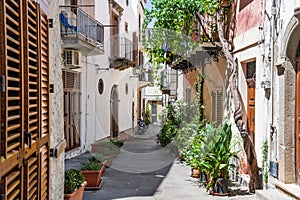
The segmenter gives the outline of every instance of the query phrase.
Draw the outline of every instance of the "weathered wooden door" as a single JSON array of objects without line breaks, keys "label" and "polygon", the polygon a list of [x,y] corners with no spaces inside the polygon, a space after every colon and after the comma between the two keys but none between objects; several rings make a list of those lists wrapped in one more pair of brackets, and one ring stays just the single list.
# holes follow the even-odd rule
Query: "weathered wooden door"
[{"label": "weathered wooden door", "polygon": [[0,185],[1,199],[49,199],[49,125],[49,79],[48,22],[47,17],[39,7],[39,4],[31,0],[1,0],[0,5],[0,64],[1,86],[0,90],[1,102],[0,118],[1,134],[0,152],[1,158],[0,170],[1,178]]},{"label": "weathered wooden door", "polygon": [[297,60],[296,79],[296,101],[295,120],[296,124],[295,125],[295,159],[296,167],[295,165],[296,175],[296,181],[299,185],[300,183],[300,59],[299,56]]},{"label": "weathered wooden door", "polygon": [[247,80],[247,82],[248,87],[247,90],[248,95],[247,106],[247,130],[253,141],[254,143],[255,139],[255,82],[251,79]]},{"label": "weathered wooden door", "polygon": [[63,76],[62,74],[63,79],[64,97],[64,129],[65,137],[67,145],[66,149],[67,151],[75,148],[80,146],[80,120],[81,116],[80,109],[80,73],[75,71],[69,70],[63,70]]}]

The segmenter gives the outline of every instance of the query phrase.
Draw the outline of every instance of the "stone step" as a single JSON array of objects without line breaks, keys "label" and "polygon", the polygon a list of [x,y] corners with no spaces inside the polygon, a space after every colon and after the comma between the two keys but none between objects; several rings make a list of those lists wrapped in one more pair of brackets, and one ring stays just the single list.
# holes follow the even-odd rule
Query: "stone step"
[{"label": "stone step", "polygon": [[256,197],[256,199],[261,200],[293,200],[295,199],[283,193],[276,189],[271,189],[269,190],[257,190],[255,191]]},{"label": "stone step", "polygon": [[300,200],[300,186],[296,184],[285,184],[279,181],[278,180],[275,184],[276,189],[277,189],[282,192],[286,194],[292,198],[295,199]]}]

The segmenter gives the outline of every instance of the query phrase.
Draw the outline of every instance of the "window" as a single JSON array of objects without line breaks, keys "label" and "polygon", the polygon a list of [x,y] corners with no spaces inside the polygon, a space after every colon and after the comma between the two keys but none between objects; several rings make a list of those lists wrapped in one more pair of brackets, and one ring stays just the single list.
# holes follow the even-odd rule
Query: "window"
[{"label": "window", "polygon": [[126,4],[128,7],[129,3],[129,0],[126,0]]},{"label": "window", "polygon": [[256,71],[256,61],[254,61],[246,63],[246,79],[255,79]]},{"label": "window", "polygon": [[239,11],[240,11],[245,8],[248,4],[249,4],[254,0],[240,0],[239,4],[240,2],[239,7]]},{"label": "window", "polygon": [[151,108],[152,116],[152,123],[158,122],[157,121],[157,103],[158,102],[154,101],[153,100]]},{"label": "window", "polygon": [[98,90],[99,94],[103,94],[104,88],[104,84],[103,79],[100,79],[98,83]]},{"label": "window", "polygon": [[187,103],[191,103],[191,88],[186,88],[186,101]]},{"label": "window", "polygon": [[127,96],[128,92],[128,83],[126,83],[125,86],[125,93]]},{"label": "window", "polygon": [[211,94],[212,100],[212,117],[211,121],[214,122],[216,122],[217,125],[221,123],[222,121],[222,90],[220,89],[216,90],[213,90]]},{"label": "window", "polygon": [[129,23],[125,22],[125,32],[128,32],[128,24]]}]

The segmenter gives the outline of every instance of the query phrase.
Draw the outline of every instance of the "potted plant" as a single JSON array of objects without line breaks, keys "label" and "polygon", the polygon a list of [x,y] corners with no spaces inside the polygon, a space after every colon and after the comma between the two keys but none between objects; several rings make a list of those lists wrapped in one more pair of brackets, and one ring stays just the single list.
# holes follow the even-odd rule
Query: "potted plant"
[{"label": "potted plant", "polygon": [[111,165],[114,158],[119,154],[120,150],[124,143],[123,141],[116,141],[105,139],[106,140],[101,140],[91,144],[92,150],[93,153],[97,160],[101,161],[103,164],[105,161],[105,164],[107,167]]},{"label": "potted plant", "polygon": [[102,176],[105,171],[106,165],[102,163],[94,157],[92,157],[88,159],[88,161],[89,162],[81,163],[81,172],[87,182],[86,189],[98,189],[101,187],[102,181]]},{"label": "potted plant", "polygon": [[84,189],[87,183],[84,178],[84,177],[78,169],[70,169],[65,172],[64,192],[65,193],[64,198],[66,200],[78,200],[82,199]]},{"label": "potted plant", "polygon": [[204,130],[205,131],[202,143],[203,144],[201,150],[204,155],[200,161],[203,168],[208,174],[209,176],[207,187],[208,191],[210,189],[211,194],[216,195],[229,195],[228,190],[228,183],[229,171],[230,167],[234,167],[230,163],[230,159],[237,155],[237,152],[233,152],[232,149],[233,145],[231,143],[232,133],[231,129],[231,125],[226,121],[216,129],[211,124],[207,124]]}]

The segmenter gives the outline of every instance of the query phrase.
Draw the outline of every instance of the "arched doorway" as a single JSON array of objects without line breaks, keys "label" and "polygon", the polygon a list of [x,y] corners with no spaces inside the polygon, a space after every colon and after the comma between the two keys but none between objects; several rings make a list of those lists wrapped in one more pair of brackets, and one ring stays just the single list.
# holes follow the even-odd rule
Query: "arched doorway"
[{"label": "arched doorway", "polygon": [[119,131],[118,115],[119,99],[118,90],[116,85],[114,85],[111,91],[110,104],[110,136],[113,137],[118,137]]}]

